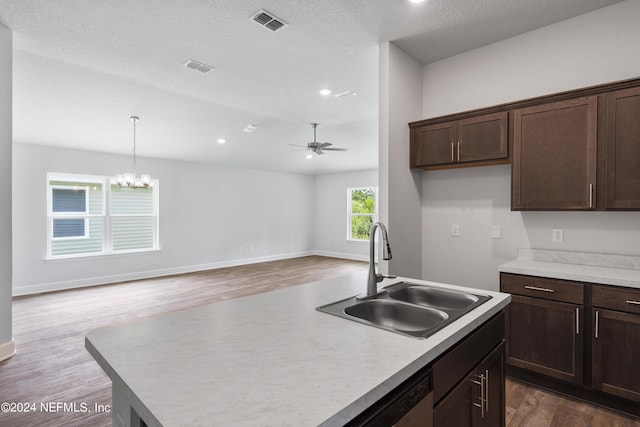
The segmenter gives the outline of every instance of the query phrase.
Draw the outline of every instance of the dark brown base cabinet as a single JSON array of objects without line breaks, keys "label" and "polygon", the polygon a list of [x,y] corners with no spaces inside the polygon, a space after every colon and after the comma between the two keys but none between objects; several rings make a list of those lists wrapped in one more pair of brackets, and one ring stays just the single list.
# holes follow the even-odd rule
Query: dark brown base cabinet
[{"label": "dark brown base cabinet", "polygon": [[447,395],[436,407],[434,411],[434,427],[462,426],[505,426],[504,361],[504,344],[501,344],[480,363],[476,369],[472,372]]},{"label": "dark brown base cabinet", "polygon": [[[506,342],[506,362],[510,373],[529,373],[520,378],[587,400],[638,416],[640,412],[640,369],[640,290],[613,286],[590,284],[531,276],[501,273],[501,291],[512,293],[512,301],[507,311]],[[619,402],[613,396],[622,398]]]},{"label": "dark brown base cabinet", "polygon": [[504,341],[505,315],[501,313],[471,335],[463,342],[433,364],[434,386],[434,412],[433,427],[477,427],[496,427],[505,425],[505,348]]},{"label": "dark brown base cabinet", "polygon": [[640,402],[640,290],[600,286],[594,286],[592,315],[594,331],[592,339],[593,357],[592,365],[593,383],[593,388],[604,392],[635,401]]}]

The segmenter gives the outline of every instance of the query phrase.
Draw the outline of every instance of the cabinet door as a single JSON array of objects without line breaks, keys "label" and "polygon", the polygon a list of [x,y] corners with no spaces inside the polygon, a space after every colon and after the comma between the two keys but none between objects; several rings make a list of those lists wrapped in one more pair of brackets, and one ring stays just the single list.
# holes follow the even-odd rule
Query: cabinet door
[{"label": "cabinet door", "polygon": [[507,112],[502,112],[461,120],[459,123],[457,135],[457,162],[465,162],[504,159],[508,157],[507,144]]},{"label": "cabinet door", "polygon": [[493,351],[460,383],[445,397],[437,405],[434,410],[434,427],[447,427],[451,426],[470,427],[499,427],[505,425],[504,350],[504,342]]},{"label": "cabinet door", "polygon": [[498,348],[491,353],[481,364],[475,372],[484,376],[484,406],[485,404],[484,412],[481,411],[481,416],[479,422],[479,426],[493,427],[505,425],[505,373],[504,369],[505,353],[505,345],[501,344]]},{"label": "cabinet door", "polygon": [[597,96],[592,96],[530,107],[514,111],[514,147],[512,173],[512,209],[517,210],[578,210],[593,209],[595,205],[597,123]]},{"label": "cabinet door", "polygon": [[607,94],[606,150],[606,209],[640,209],[640,203],[640,152],[640,88],[633,88]]},{"label": "cabinet door", "polygon": [[640,402],[640,370],[638,364],[638,356],[640,352],[640,315],[593,308],[594,325],[592,369],[593,381],[593,388],[604,392]]},{"label": "cabinet door", "polygon": [[438,124],[424,126],[415,130],[414,139],[414,150],[415,166],[419,167],[423,166],[436,165],[455,162],[454,143],[456,139],[456,122],[447,122]]},{"label": "cabinet door", "polygon": [[512,300],[509,306],[507,326],[507,363],[511,365],[526,369],[566,381],[581,385],[583,381],[583,307],[578,305],[527,297],[512,295]]},{"label": "cabinet door", "polygon": [[475,426],[477,422],[477,413],[478,407],[474,405],[480,403],[480,397],[477,376],[475,371],[470,374],[449,393],[434,409],[434,427],[443,427],[458,426],[463,427],[470,426]]}]

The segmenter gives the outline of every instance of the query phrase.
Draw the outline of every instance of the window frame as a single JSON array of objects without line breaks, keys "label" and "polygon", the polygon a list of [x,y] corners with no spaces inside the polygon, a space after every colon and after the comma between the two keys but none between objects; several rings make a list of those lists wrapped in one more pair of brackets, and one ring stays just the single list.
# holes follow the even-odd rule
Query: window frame
[{"label": "window frame", "polygon": [[[48,185],[48,213],[50,221],[49,227],[50,229],[50,238],[52,242],[70,240],[89,239],[88,229],[89,203],[89,198],[88,196],[90,188],[89,186],[81,186],[77,189],[84,191],[84,201],[85,207],[84,211],[71,211],[57,212],[53,211],[53,196],[54,190],[72,190],[71,186],[58,185]],[[57,237],[54,235],[55,229],[54,223],[56,219],[82,219],[84,222],[84,236],[77,236]]]},{"label": "window frame", "polygon": [[[155,252],[160,250],[159,235],[159,182],[156,178],[150,181],[153,193],[153,213],[143,215],[153,217],[153,247],[137,249],[113,250],[113,243],[111,221],[111,185],[117,184],[115,178],[106,176],[66,173],[48,172],[46,178],[47,208],[46,214],[47,228],[47,243],[45,259],[49,261],[105,256],[116,256],[126,254]],[[90,218],[102,218],[102,234],[101,238],[102,246],[101,251],[68,254],[52,255],[53,243],[59,241],[89,239],[89,222]],[[53,213],[53,189],[69,189],[73,186],[56,184],[52,185],[51,181],[78,182],[78,187],[86,190],[85,207],[85,212],[67,212]],[[79,216],[85,220],[85,237],[53,237],[53,220],[60,218],[78,218]],[[101,196],[101,213],[90,213],[90,200],[89,193],[92,183],[102,185]],[[145,188],[138,191],[147,191]]]},{"label": "window frame", "polygon": [[[358,187],[351,187],[347,188],[347,212],[346,235],[346,240],[350,242],[369,242],[369,238],[361,239],[353,238],[352,219],[355,216],[368,216],[372,217],[372,224],[378,220],[378,186],[360,186]],[[353,192],[359,190],[372,190],[374,199],[374,213],[352,213],[352,198]]]}]

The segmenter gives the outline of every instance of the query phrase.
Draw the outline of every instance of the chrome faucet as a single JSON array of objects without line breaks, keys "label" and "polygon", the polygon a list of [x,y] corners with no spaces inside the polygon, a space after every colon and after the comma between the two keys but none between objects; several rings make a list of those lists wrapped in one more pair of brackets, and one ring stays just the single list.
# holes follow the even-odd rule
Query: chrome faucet
[{"label": "chrome faucet", "polygon": [[380,222],[376,222],[371,226],[370,233],[370,253],[369,270],[367,287],[367,291],[364,297],[365,298],[373,296],[377,294],[377,283],[381,281],[386,277],[394,277],[392,276],[385,276],[375,272],[375,231],[379,228],[382,234],[383,244],[383,260],[388,260],[392,259],[391,249],[389,244],[387,231],[384,225]]}]

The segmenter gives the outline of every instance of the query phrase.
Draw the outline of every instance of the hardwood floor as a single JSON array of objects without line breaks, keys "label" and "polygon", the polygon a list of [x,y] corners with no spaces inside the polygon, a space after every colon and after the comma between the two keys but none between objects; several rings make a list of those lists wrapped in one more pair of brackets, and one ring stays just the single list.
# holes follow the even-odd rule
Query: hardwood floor
[{"label": "hardwood floor", "polygon": [[534,387],[508,378],[506,384],[506,427],[524,426],[531,427],[544,427],[549,426],[558,427],[571,426],[580,427],[584,426],[601,427],[640,427],[640,420],[627,417],[615,412],[591,405]]},{"label": "hardwood floor", "polygon": [[[134,320],[138,318],[207,304],[223,300],[366,270],[367,263],[313,256],[138,281],[15,298],[13,304],[13,331],[18,354],[0,364],[0,402],[37,405],[28,412],[0,413],[0,427],[47,426],[111,426],[111,413],[95,411],[95,405],[111,405],[111,382],[84,348],[84,335],[90,330],[111,324]],[[588,405],[557,396],[513,381],[507,381],[507,426],[640,426],[640,422]]]}]

